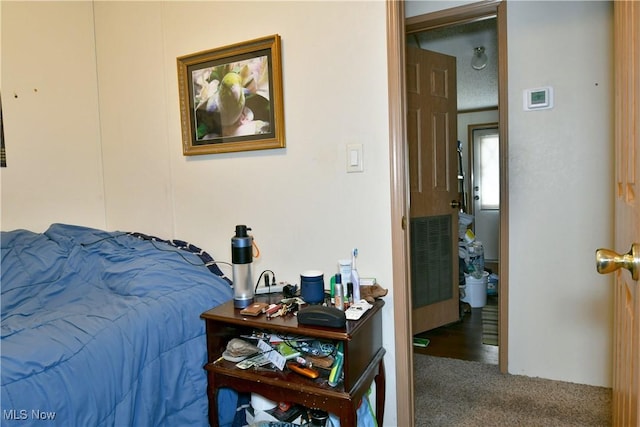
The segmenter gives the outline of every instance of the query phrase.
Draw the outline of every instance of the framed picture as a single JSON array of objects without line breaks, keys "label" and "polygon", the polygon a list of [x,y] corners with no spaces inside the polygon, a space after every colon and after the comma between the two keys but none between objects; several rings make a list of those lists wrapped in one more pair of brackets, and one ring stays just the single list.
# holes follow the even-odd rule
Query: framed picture
[{"label": "framed picture", "polygon": [[183,56],[177,58],[183,151],[184,156],[280,148],[285,148],[281,58],[279,34]]}]

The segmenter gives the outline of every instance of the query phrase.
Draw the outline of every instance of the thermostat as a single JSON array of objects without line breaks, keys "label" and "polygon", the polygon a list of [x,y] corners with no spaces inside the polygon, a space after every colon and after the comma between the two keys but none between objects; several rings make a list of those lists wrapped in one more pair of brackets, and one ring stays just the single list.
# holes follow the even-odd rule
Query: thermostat
[{"label": "thermostat", "polygon": [[527,111],[553,108],[553,87],[541,87],[543,88],[528,89],[524,90],[523,95],[523,106],[525,111]]}]

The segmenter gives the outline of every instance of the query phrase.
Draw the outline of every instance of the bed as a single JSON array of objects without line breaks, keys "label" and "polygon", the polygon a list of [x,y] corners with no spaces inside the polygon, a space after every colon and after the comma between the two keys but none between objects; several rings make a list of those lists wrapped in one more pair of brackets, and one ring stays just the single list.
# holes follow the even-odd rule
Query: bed
[{"label": "bed", "polygon": [[[207,426],[206,361],[206,341],[201,313],[232,298],[233,294],[230,282],[207,253],[183,241],[166,241],[139,233],[111,232],[73,225],[55,224],[42,234],[20,229],[1,233],[1,395],[2,425],[43,425],[82,426]],[[233,419],[234,406],[225,403],[221,421]],[[233,402],[233,395],[219,397]]]}]

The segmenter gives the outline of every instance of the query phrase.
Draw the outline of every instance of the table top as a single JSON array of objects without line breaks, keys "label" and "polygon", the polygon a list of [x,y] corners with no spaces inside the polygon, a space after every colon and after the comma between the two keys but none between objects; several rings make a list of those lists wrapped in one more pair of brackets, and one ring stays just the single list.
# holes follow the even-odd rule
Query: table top
[{"label": "table top", "polygon": [[[379,299],[359,320],[347,320],[344,328],[333,328],[321,326],[304,325],[298,324],[297,317],[291,314],[274,318],[269,318],[264,314],[255,317],[240,314],[241,309],[235,308],[233,300],[202,313],[200,317],[206,320],[260,329],[277,331],[294,334],[300,334],[303,329],[304,334],[311,337],[349,341],[366,322],[372,316],[384,307],[384,301]],[[279,302],[283,295],[276,294],[264,295],[256,295],[254,302]]]}]

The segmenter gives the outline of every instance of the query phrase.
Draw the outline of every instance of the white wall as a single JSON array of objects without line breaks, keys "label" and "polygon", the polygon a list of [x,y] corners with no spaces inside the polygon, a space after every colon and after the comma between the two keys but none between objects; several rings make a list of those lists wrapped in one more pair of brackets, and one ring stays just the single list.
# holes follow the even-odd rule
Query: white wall
[{"label": "white wall", "polygon": [[[374,247],[388,238],[389,177],[386,97],[376,93],[386,89],[385,51],[374,47],[386,44],[384,29],[385,8],[376,2],[312,3],[285,2],[281,3],[187,2],[147,3],[108,2],[95,5],[101,98],[101,117],[109,133],[103,130],[108,219],[111,228],[151,227],[145,222],[129,217],[153,217],[159,207],[136,193],[162,193],[161,187],[171,187],[171,197],[157,197],[159,205],[173,210],[175,234],[204,243],[225,258],[236,223],[250,225],[264,256],[258,265],[281,272],[282,280],[295,280],[302,269],[314,267],[333,273],[335,261],[356,246],[361,250],[361,269],[385,264],[390,252]],[[286,136],[287,149],[189,157],[182,156],[176,67],[176,56],[276,33],[282,36]],[[346,143],[363,143],[365,173],[346,174]],[[125,178],[139,175],[139,164],[129,159],[131,149],[138,150],[147,178],[131,183]],[[192,25],[193,16],[210,16],[210,25]],[[251,25],[215,25],[217,19],[225,22],[242,21]],[[353,43],[343,44],[346,34]],[[108,31],[117,25],[118,35]],[[161,156],[168,164],[156,164]],[[135,112],[131,102],[142,107]],[[325,31],[330,23],[334,30]],[[122,131],[114,131],[119,123]]]},{"label": "white wall", "polygon": [[[508,5],[509,109],[510,305],[509,372],[597,385],[611,385],[612,341],[612,290],[610,277],[598,275],[595,270],[595,250],[599,247],[611,247],[613,198],[612,69],[611,2],[515,2]],[[525,112],[522,107],[522,90],[551,85],[555,91],[555,106],[553,110]]]},{"label": "white wall", "polygon": [[79,223],[99,227],[105,227],[104,199],[100,141],[92,10],[91,3],[8,2],[4,0],[0,5],[2,9],[2,95],[4,127],[8,167],[1,170],[2,190],[2,229],[27,228],[42,231],[53,222]]},{"label": "white wall", "polygon": [[[611,3],[595,1],[509,1],[507,7],[509,126],[509,367],[510,373],[611,387],[612,303],[611,279],[595,272],[594,249],[612,245],[613,169],[612,144]],[[556,105],[553,110],[532,112],[522,110],[522,90],[541,86],[554,86]],[[409,1],[407,5],[407,16],[414,16],[473,2],[441,1]]]},{"label": "white wall", "polygon": [[[164,52],[163,9],[159,3],[128,2],[98,2],[94,5],[101,128],[104,163],[107,227],[112,229],[137,230],[162,236],[172,236],[175,229],[173,202],[175,198],[171,154],[181,155],[179,140],[171,136],[172,121],[180,122],[168,104],[167,92],[176,86],[175,58],[171,68]],[[188,236],[203,245],[208,242],[200,236]]]}]

